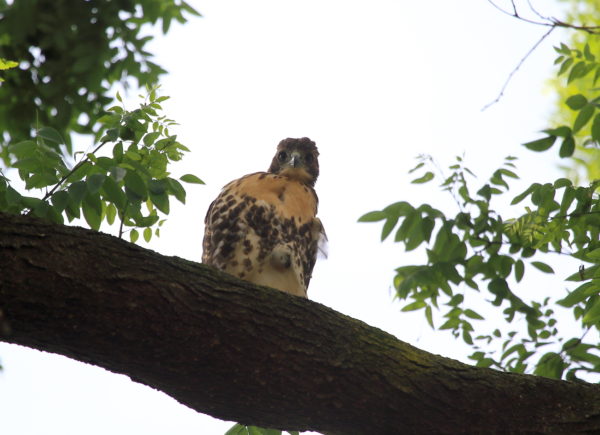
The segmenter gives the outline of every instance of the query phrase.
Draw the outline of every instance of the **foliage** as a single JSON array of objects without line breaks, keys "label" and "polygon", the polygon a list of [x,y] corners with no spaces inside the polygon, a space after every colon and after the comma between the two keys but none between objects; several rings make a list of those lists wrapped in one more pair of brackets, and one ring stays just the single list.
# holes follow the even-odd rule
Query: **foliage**
[{"label": "foliage", "polygon": [[[574,179],[581,178],[591,180],[600,178],[600,150],[591,139],[593,134],[596,144],[600,135],[600,122],[598,106],[600,75],[600,38],[589,35],[584,32],[571,32],[568,42],[555,48],[558,54],[555,64],[560,65],[559,74],[551,82],[552,87],[559,97],[559,103],[553,118],[556,124],[569,125],[574,125],[575,118],[579,118],[578,130],[573,132],[573,137],[577,146],[573,159],[564,165],[569,169],[569,176]],[[566,19],[567,21],[585,23],[591,26],[600,26],[600,2],[593,0],[562,0],[571,4]],[[569,100],[569,98],[579,94],[587,96],[589,105],[580,105],[584,101],[579,97]],[[590,105],[594,108],[595,115],[592,119]]]},{"label": "foliage", "polygon": [[[283,431],[274,429],[267,429],[254,426],[247,426],[237,423],[226,432],[225,435],[281,435]],[[297,431],[287,431],[288,434],[293,435],[297,435],[300,433]]]},{"label": "foliage", "polygon": [[[494,172],[487,183],[475,190],[468,178],[472,173],[459,158],[450,168],[452,174],[441,183],[442,189],[451,193],[457,204],[458,211],[451,215],[428,204],[415,206],[406,202],[398,202],[360,217],[361,222],[383,222],[382,241],[391,235],[409,251],[426,246],[426,263],[397,267],[394,283],[397,298],[409,301],[402,311],[422,310],[430,326],[450,331],[474,349],[470,357],[480,366],[521,373],[527,372],[554,378],[576,379],[600,373],[600,344],[587,333],[600,331],[600,198],[597,193],[600,181],[595,179],[587,185],[577,185],[567,178],[535,183],[512,199],[511,206],[529,202],[521,211],[510,210],[511,217],[501,214],[498,202],[509,194],[509,180],[518,178],[513,157],[507,157],[502,166]],[[548,151],[558,140],[560,158],[572,158],[577,147],[593,147],[597,151],[600,140],[600,94],[591,85],[600,79],[600,44],[598,36],[588,35],[588,40],[578,49],[562,44],[556,48],[558,73],[574,91],[564,97],[564,107],[572,113],[562,118],[561,124],[544,130],[545,137],[523,144],[534,152]],[[579,262],[580,267],[566,279],[571,284],[569,290],[553,289],[538,300],[525,297],[528,293],[521,285],[526,271],[537,270],[546,274],[554,274],[554,269],[548,262],[549,254],[559,254]],[[506,325],[489,331],[483,315],[474,309],[475,301],[482,299],[489,304],[480,308],[490,312],[501,310]],[[574,335],[559,328],[556,313],[561,307],[570,309],[580,331]],[[421,157],[421,162],[410,172],[427,171],[412,182],[420,185],[435,180],[435,173],[427,170],[430,157]]]},{"label": "foliage", "polygon": [[[170,208],[170,197],[174,197],[184,204],[186,192],[179,181],[171,177],[167,170],[170,163],[180,160],[188,149],[177,141],[175,136],[170,134],[169,128],[175,122],[158,113],[162,109],[160,103],[169,97],[158,97],[153,88],[137,110],[129,111],[122,106],[114,106],[98,121],[103,125],[98,133],[100,144],[92,151],[81,155],[79,162],[71,167],[61,151],[64,139],[53,127],[37,127],[35,138],[8,145],[11,157],[9,167],[17,171],[27,194],[18,191],[8,177],[0,172],[0,210],[12,213],[27,213],[62,224],[66,218],[69,222],[82,216],[92,229],[98,230],[103,220],[112,225],[118,219],[120,226],[119,235],[123,235],[123,227],[130,227],[130,240],[135,243],[139,236],[138,229],[143,230],[143,237],[148,242],[154,234],[158,237],[162,225],[161,214],[168,215]],[[203,183],[198,177],[188,174],[179,179],[185,182]],[[109,156],[99,153],[108,145],[112,146]],[[44,192],[41,198],[34,193],[39,189]]]},{"label": "foliage", "polygon": [[184,14],[199,14],[183,0],[22,0],[14,1],[0,0],[0,57],[20,62],[20,67],[6,72],[4,82],[0,88],[0,156],[8,162],[7,144],[31,139],[32,119],[38,118],[39,124],[55,129],[63,139],[68,150],[72,152],[71,133],[90,134],[98,131],[98,120],[112,100],[109,94],[111,86],[117,81],[127,85],[128,80],[135,79],[140,87],[155,85],[165,70],[150,60],[152,55],[145,47],[154,37],[143,34],[144,26],[162,21],[162,32],[167,32],[173,20],[185,22]]},{"label": "foliage", "polygon": [[[14,68],[18,66],[18,63],[16,62],[5,59],[0,58],[0,71],[9,69]],[[4,80],[1,76],[0,79],[0,83],[4,81]]]}]

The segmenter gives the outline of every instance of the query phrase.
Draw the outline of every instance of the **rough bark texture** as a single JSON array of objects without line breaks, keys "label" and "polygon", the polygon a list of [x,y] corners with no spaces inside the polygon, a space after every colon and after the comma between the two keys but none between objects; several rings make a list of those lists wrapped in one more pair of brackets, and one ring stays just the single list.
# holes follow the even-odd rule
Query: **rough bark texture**
[{"label": "rough bark texture", "polygon": [[593,385],[571,383],[477,368],[424,352],[400,341],[386,333],[313,302],[265,288],[258,288],[201,265],[156,253],[103,234],[78,228],[52,225],[34,219],[0,214],[0,304],[11,333],[0,338],[5,341],[53,352],[130,376],[133,380],[161,390],[195,410],[221,418],[268,427],[318,431],[336,434],[456,433],[505,433],[524,432],[569,433],[581,432],[600,433],[600,387]]}]

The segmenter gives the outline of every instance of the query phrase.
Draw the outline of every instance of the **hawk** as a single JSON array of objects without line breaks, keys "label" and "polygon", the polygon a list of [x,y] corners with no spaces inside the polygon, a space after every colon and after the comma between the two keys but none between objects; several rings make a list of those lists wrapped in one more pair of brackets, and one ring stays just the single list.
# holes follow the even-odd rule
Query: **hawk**
[{"label": "hawk", "polygon": [[227,184],[210,206],[206,214],[202,262],[255,284],[267,286],[298,296],[307,297],[307,290],[321,244],[327,239],[320,219],[316,217],[318,205],[318,199],[314,186],[319,174],[318,151],[314,142],[305,137],[284,139],[278,144],[276,153],[267,172],[258,172],[246,175]]}]

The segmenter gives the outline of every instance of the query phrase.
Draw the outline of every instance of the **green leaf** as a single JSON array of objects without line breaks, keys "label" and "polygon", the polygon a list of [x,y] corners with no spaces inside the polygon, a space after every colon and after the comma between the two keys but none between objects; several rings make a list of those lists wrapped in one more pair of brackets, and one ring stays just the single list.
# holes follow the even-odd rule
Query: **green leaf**
[{"label": "green leaf", "polygon": [[574,65],[569,74],[567,81],[567,83],[569,83],[578,78],[583,77],[586,73],[587,68],[586,63],[585,61],[580,61]]},{"label": "green leaf", "polygon": [[419,162],[416,166],[411,169],[410,169],[408,173],[410,174],[414,172],[424,166],[426,164],[423,162]]},{"label": "green leaf", "polygon": [[100,194],[96,193],[98,194],[90,194],[86,195],[82,202],[82,204],[87,204],[94,209],[94,210],[100,217],[102,214],[103,208],[103,204],[100,197]]},{"label": "green leaf", "polygon": [[554,143],[556,139],[556,136],[549,136],[544,138],[533,141],[523,144],[527,148],[533,151],[540,152],[548,150]]},{"label": "green leaf", "polygon": [[563,359],[559,354],[552,352],[548,352],[541,357],[534,371],[535,375],[556,379],[560,379],[565,368],[567,366]]},{"label": "green leaf", "polygon": [[524,262],[520,259],[515,262],[514,268],[515,278],[518,283],[522,280],[524,273]]},{"label": "green leaf", "polygon": [[149,181],[148,185],[148,189],[150,193],[157,195],[163,194],[167,192],[168,190],[168,185],[167,181],[163,179],[161,180],[154,180],[154,179]]},{"label": "green leaf", "polygon": [[590,49],[589,43],[586,43],[584,49],[583,54],[584,52],[584,58],[585,56],[586,60],[594,62],[593,61],[595,60],[595,56],[592,53]]},{"label": "green leaf", "polygon": [[573,127],[573,133],[576,133],[587,124],[593,115],[595,110],[595,108],[592,104],[588,104],[581,110],[575,120]]},{"label": "green leaf", "polygon": [[387,214],[382,211],[373,211],[365,214],[358,219],[358,222],[375,222],[383,220],[387,218]]},{"label": "green leaf", "polygon": [[86,179],[88,192],[91,194],[94,194],[98,192],[102,186],[106,178],[106,174],[96,173],[95,174],[89,175]]},{"label": "green leaf", "polygon": [[14,61],[2,58],[0,58],[0,70],[5,70],[17,67],[19,64],[19,63]]},{"label": "green leaf", "polygon": [[138,197],[142,199],[146,199],[148,192],[147,186],[141,176],[135,172],[131,171],[127,171],[127,173],[124,178],[125,188],[134,193]]},{"label": "green leaf", "polygon": [[583,265],[580,270],[566,278],[567,281],[571,281],[580,282],[589,279],[594,276],[599,269],[600,271],[600,265],[595,265],[588,268],[583,268]]},{"label": "green leaf", "polygon": [[107,130],[106,131],[105,135],[101,138],[101,142],[103,143],[110,142],[115,142],[119,137],[119,129],[117,128],[111,128]]},{"label": "green leaf", "polygon": [[543,130],[543,133],[544,132],[551,136],[565,137],[571,135],[572,131],[570,127],[566,126],[561,126],[556,128]]},{"label": "green leaf", "polygon": [[594,117],[594,118],[591,129],[591,133],[593,140],[595,140],[599,145],[600,143],[600,113]]},{"label": "green leaf", "polygon": [[418,178],[411,181],[411,183],[416,184],[422,184],[428,182],[434,178],[434,174],[432,172],[428,171],[422,176]]},{"label": "green leaf", "polygon": [[581,94],[575,94],[577,95],[570,96],[566,101],[567,106],[573,110],[579,110],[581,109],[588,104],[588,101],[586,97]]},{"label": "green leaf", "polygon": [[249,435],[281,435],[281,431],[280,430],[264,428],[253,426],[247,426],[248,431]]},{"label": "green leaf", "polygon": [[111,177],[113,177],[116,182],[121,182],[124,178],[127,173],[127,169],[126,169],[122,167],[119,166],[111,168],[110,173]]},{"label": "green leaf", "polygon": [[587,282],[583,284],[570,293],[564,298],[556,302],[558,304],[566,308],[570,308],[579,303],[585,300],[589,297],[593,295],[597,294],[600,289],[598,283],[593,281],[591,282]]},{"label": "green leaf", "polygon": [[37,145],[34,141],[30,140],[26,140],[13,145],[9,145],[8,151],[13,154],[19,159],[29,158],[33,156],[33,155],[37,149]]},{"label": "green leaf", "polygon": [[37,131],[37,136],[44,138],[44,139],[57,144],[64,144],[65,142],[64,140],[58,131],[53,128],[49,127],[43,127]]},{"label": "green leaf", "polygon": [[139,238],[139,233],[136,229],[132,229],[130,232],[130,240],[132,243],[136,243],[136,242]]},{"label": "green leaf", "polygon": [[558,189],[564,187],[569,187],[573,185],[572,181],[566,178],[560,178],[556,180],[555,179],[554,185],[555,189]]},{"label": "green leaf", "polygon": [[89,226],[94,230],[99,230],[101,223],[101,203],[99,212],[98,207],[99,198],[92,196],[87,196],[84,200],[81,205],[82,211],[85,219]]},{"label": "green leaf", "polygon": [[600,298],[596,296],[596,299],[590,308],[585,314],[582,320],[584,324],[592,325],[600,321]]},{"label": "green leaf", "polygon": [[533,266],[539,270],[545,273],[554,273],[554,270],[550,266],[545,263],[538,261],[532,261],[531,264]]},{"label": "green leaf", "polygon": [[428,305],[423,301],[415,301],[415,302],[408,304],[401,309],[401,311],[405,312],[417,310],[423,308],[424,308]]},{"label": "green leaf", "polygon": [[565,189],[561,202],[560,209],[560,213],[561,215],[565,215],[574,200],[576,196],[576,189],[573,188],[569,186]]},{"label": "green leaf", "polygon": [[126,203],[127,199],[125,194],[121,188],[118,184],[111,176],[107,176],[104,180],[101,190],[102,195],[104,199],[113,203],[120,210],[124,210]]},{"label": "green leaf", "polygon": [[397,213],[395,214],[391,214],[387,213],[387,219],[384,224],[382,228],[381,239],[381,241],[384,241],[389,235],[393,229],[396,225],[399,219],[399,215]]},{"label": "green leaf", "polygon": [[466,309],[464,312],[465,315],[470,318],[478,320],[484,320],[484,318],[476,312],[470,309]]},{"label": "green leaf", "polygon": [[79,181],[72,184],[68,187],[68,190],[71,202],[72,202],[78,206],[81,202],[85,196],[87,192],[87,187],[86,183],[82,181]]},{"label": "green leaf", "polygon": [[433,329],[435,328],[434,325],[432,315],[432,309],[430,305],[427,305],[425,309],[425,313],[427,321],[431,328]]},{"label": "green leaf", "polygon": [[143,237],[144,239],[147,243],[150,242],[150,241],[152,237],[152,229],[149,227],[148,227],[144,229],[143,233]]},{"label": "green leaf", "polygon": [[566,137],[565,137],[560,148],[559,153],[559,157],[564,158],[569,157],[573,155],[575,148],[575,142],[573,136],[568,136]]},{"label": "green leaf", "polygon": [[225,434],[226,435],[247,435],[248,433],[246,426],[237,423],[229,429]]},{"label": "green leaf", "polygon": [[205,184],[201,179],[196,176],[192,174],[186,174],[180,177],[181,182],[182,181],[187,182],[185,183],[201,184]]},{"label": "green leaf", "polygon": [[519,179],[519,176],[515,173],[505,168],[501,168],[497,171],[503,175],[510,177],[510,178]]},{"label": "green leaf", "polygon": [[570,68],[574,61],[573,58],[569,58],[571,57],[567,58],[566,58],[564,62],[562,63],[558,73],[559,76],[563,74]]},{"label": "green leaf", "polygon": [[69,196],[68,192],[64,190],[61,190],[54,193],[51,198],[52,203],[56,212],[61,213],[67,206],[69,200]]},{"label": "green leaf", "polygon": [[6,190],[6,194],[5,198],[9,206],[17,204],[20,204],[22,199],[22,195],[11,186],[9,185]]},{"label": "green leaf", "polygon": [[530,187],[520,194],[515,197],[511,202],[511,206],[519,203],[520,202],[537,189],[541,186],[539,183],[535,183],[530,186]]},{"label": "green leaf", "polygon": [[21,159],[13,163],[12,167],[20,170],[29,174],[35,173],[39,171],[41,167],[41,163],[39,159],[34,157],[30,157],[32,158],[27,158]]},{"label": "green leaf", "polygon": [[153,144],[160,135],[160,132],[152,132],[147,134],[146,134],[143,139],[143,143],[147,146],[149,146]]},{"label": "green leaf", "polygon": [[169,188],[169,192],[177,198],[181,203],[185,204],[186,194],[186,192],[180,182],[172,178],[168,177],[169,178],[166,178]]},{"label": "green leaf", "polygon": [[499,306],[503,300],[507,298],[511,292],[506,281],[503,279],[498,278],[494,278],[489,282],[488,287],[489,291],[496,296],[496,299],[491,303],[495,306]]},{"label": "green leaf", "polygon": [[114,204],[110,203],[106,205],[106,218],[109,225],[112,225],[115,221],[116,216],[117,214],[117,210]]},{"label": "green leaf", "polygon": [[159,210],[165,214],[169,214],[170,207],[169,206],[169,196],[165,193],[160,194],[156,194],[151,191],[150,192],[149,197],[152,202]]},{"label": "green leaf", "polygon": [[122,160],[124,152],[123,149],[123,144],[122,142],[118,142],[113,148],[112,152],[114,160],[119,164]]}]

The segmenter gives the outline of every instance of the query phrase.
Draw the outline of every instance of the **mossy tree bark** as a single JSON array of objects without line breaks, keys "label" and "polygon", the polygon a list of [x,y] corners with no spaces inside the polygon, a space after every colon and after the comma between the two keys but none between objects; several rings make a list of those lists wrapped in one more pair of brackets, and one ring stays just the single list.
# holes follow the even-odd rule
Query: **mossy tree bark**
[{"label": "mossy tree bark", "polygon": [[416,349],[390,335],[312,301],[246,283],[205,266],[174,257],[166,257],[104,234],[73,227],[59,226],[24,217],[0,214],[0,308],[4,314],[1,340],[67,356],[130,376],[133,380],[159,389],[195,410],[221,418],[259,426],[347,434],[538,432],[555,433],[600,432],[600,387],[476,368]]}]

